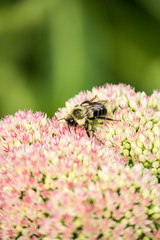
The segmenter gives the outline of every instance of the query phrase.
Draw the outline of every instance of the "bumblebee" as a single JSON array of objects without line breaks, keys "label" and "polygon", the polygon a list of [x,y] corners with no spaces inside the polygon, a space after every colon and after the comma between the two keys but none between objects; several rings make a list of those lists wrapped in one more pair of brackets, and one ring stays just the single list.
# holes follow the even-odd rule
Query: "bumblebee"
[{"label": "bumblebee", "polygon": [[114,121],[118,121],[119,120],[115,120],[106,117],[107,113],[107,108],[106,110],[105,103],[108,101],[102,101],[94,102],[97,96],[96,96],[89,101],[89,100],[83,102],[79,105],[75,105],[71,112],[70,113],[67,118],[58,119],[60,120],[65,119],[67,123],[69,131],[70,133],[70,126],[74,126],[76,131],[77,124],[78,125],[84,125],[85,127],[86,132],[88,136],[89,137],[90,137],[89,130],[89,122],[96,119],[101,119]]}]

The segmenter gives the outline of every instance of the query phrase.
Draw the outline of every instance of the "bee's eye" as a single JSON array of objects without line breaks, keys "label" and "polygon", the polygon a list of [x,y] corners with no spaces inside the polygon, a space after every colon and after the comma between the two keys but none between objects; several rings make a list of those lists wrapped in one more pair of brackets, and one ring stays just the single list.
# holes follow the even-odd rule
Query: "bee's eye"
[{"label": "bee's eye", "polygon": [[71,125],[75,123],[74,119],[73,118],[69,118],[68,121],[69,124]]}]

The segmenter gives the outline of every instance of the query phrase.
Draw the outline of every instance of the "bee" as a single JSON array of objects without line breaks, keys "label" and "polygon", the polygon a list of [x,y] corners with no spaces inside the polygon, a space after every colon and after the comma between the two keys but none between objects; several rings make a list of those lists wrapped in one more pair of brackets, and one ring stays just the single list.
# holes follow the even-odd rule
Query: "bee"
[{"label": "bee", "polygon": [[85,127],[86,132],[88,136],[89,137],[90,137],[89,130],[89,122],[94,120],[97,119],[114,121],[118,121],[120,120],[116,120],[106,117],[107,113],[107,110],[105,106],[105,103],[107,103],[107,101],[102,101],[94,102],[97,96],[96,96],[89,101],[89,100],[83,102],[79,105],[75,105],[73,109],[71,111],[67,118],[62,118],[58,120],[62,120],[62,119],[66,120],[68,127],[70,133],[70,126],[74,126],[76,131],[76,127],[79,125],[84,125]]}]

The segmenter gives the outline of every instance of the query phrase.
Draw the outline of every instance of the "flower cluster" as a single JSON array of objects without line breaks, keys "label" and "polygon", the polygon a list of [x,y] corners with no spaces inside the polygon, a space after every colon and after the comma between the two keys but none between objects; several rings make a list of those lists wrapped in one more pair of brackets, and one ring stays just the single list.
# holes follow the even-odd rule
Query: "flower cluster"
[{"label": "flower cluster", "polygon": [[40,112],[36,112],[35,114],[30,110],[29,112],[20,110],[21,111],[17,112],[14,116],[9,115],[4,118],[0,123],[0,153],[1,155],[6,153],[10,151],[15,148],[26,145],[31,145],[36,142],[39,142],[43,144],[46,140],[46,136],[50,136],[48,130],[49,124],[49,120],[46,115],[44,115]]},{"label": "flower cluster", "polygon": [[94,133],[103,143],[106,147],[115,147],[117,151],[123,155],[126,162],[131,166],[138,162],[141,162],[145,168],[153,169],[152,171],[158,178],[160,181],[160,92],[156,91],[150,96],[147,96],[144,92],[140,92],[136,93],[133,88],[130,87],[123,84],[115,85],[106,84],[104,87],[94,88],[86,93],[80,93],[74,98],[70,100],[66,103],[66,108],[60,109],[59,113],[56,113],[58,117],[66,116],[68,114],[75,104],[79,104],[87,99],[91,99],[92,97],[97,96],[96,101],[100,101],[107,100],[106,107],[108,111],[108,116],[115,120],[121,120],[119,121],[103,121],[101,125],[97,123],[95,128],[95,122],[91,129],[95,131]]},{"label": "flower cluster", "polygon": [[143,171],[142,166],[137,165],[133,168],[125,167],[120,154],[116,153],[113,149],[106,149],[98,142],[83,137],[84,133],[83,129],[79,130],[76,134],[68,135],[68,130],[64,129],[60,136],[51,138],[51,143],[44,143],[42,146],[39,142],[31,146],[25,146],[9,152],[7,156],[1,156],[1,215],[1,239],[8,239],[8,235],[13,238],[25,240],[30,239],[115,239],[139,239],[139,237],[160,238],[160,232],[156,230],[159,224],[160,212],[160,197],[159,199],[160,186],[157,182],[156,177],[151,175],[150,171]]},{"label": "flower cluster", "polygon": [[[76,130],[72,129],[70,134],[65,121],[59,121],[55,118],[50,119],[41,113],[29,111],[19,111],[13,116],[6,116],[0,123],[0,239],[33,240],[39,239],[46,240],[68,240],[72,239],[83,240],[117,240],[140,239],[145,240],[160,239],[160,185],[157,178],[159,166],[155,167],[159,162],[158,156],[159,148],[158,144],[159,134],[159,93],[155,92],[150,98],[143,93],[136,93],[129,86],[121,85],[107,85],[100,88],[94,88],[91,92],[81,93],[66,103],[66,108],[60,109],[56,114],[57,118],[66,118],[72,108],[77,104],[97,96],[97,101],[108,100],[106,105],[109,117],[117,121],[92,121],[90,127],[92,133],[89,139],[83,126],[78,126]],[[150,140],[152,144],[151,148],[146,147]],[[134,166],[130,167],[127,163]]]}]

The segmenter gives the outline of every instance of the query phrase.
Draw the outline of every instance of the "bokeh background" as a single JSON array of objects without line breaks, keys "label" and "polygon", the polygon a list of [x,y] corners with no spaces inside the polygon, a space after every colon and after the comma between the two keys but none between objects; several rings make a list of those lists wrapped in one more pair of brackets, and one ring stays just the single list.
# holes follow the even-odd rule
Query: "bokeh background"
[{"label": "bokeh background", "polygon": [[132,85],[136,91],[144,91],[148,94],[152,93],[154,89],[160,89],[160,0],[42,0],[0,0],[0,118],[7,114],[12,114],[21,109],[30,109],[47,113],[49,117],[52,117],[57,108],[65,105],[65,101],[72,97],[82,90],[91,90],[93,86],[101,85],[107,83],[117,83],[121,82]]}]

